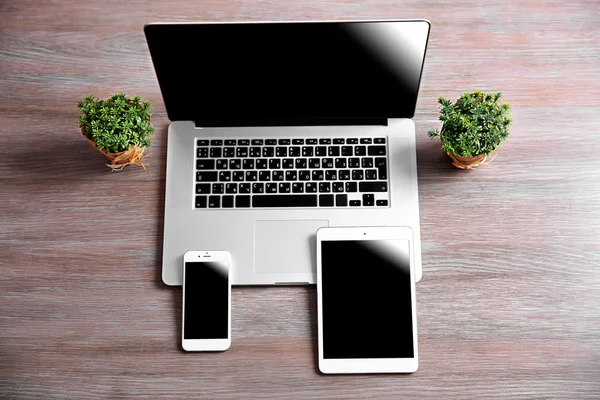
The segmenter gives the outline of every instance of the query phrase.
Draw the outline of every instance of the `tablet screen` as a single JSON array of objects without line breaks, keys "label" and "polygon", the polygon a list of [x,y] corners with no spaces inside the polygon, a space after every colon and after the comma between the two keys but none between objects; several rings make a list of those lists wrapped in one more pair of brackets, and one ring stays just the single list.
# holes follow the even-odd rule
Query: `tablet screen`
[{"label": "tablet screen", "polygon": [[321,246],[323,333],[323,359],[400,358],[414,358],[414,354],[409,247],[409,240],[323,240]]}]

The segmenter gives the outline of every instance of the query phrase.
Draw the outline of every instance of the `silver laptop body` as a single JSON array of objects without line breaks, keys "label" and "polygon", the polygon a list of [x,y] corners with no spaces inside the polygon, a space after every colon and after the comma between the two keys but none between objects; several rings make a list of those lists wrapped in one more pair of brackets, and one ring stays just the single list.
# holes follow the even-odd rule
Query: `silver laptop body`
[{"label": "silver laptop body", "polygon": [[[416,160],[415,127],[412,121],[429,32],[429,22],[420,21],[349,21],[339,22],[150,24],[145,27],[146,36],[171,123],[168,129],[168,135],[162,278],[167,285],[182,285],[183,253],[192,250],[226,250],[232,254],[232,282],[237,285],[316,284],[316,229],[326,226],[410,226],[414,234],[413,251],[417,281],[422,277],[419,211]],[[358,115],[350,103],[348,119],[341,108],[335,110],[335,115],[313,115],[329,106],[328,78],[314,88],[307,88],[314,81],[308,80],[294,83],[287,89],[280,65],[275,72],[263,73],[263,69],[251,70],[260,82],[244,85],[250,77],[235,78],[231,59],[224,60],[225,66],[221,70],[218,61],[209,67],[204,65],[214,61],[212,53],[228,48],[226,58],[235,53],[236,38],[257,36],[263,39],[253,41],[258,57],[249,68],[254,68],[266,54],[260,49],[280,43],[301,47],[297,52],[287,49],[281,57],[288,61],[299,53],[304,59],[311,56],[310,33],[340,53],[336,60],[345,57],[346,48],[337,41],[352,38],[359,48],[368,50],[357,57],[366,57],[387,68],[380,74],[400,79],[408,93],[397,102],[399,118],[393,103],[379,115]],[[270,181],[260,181],[260,169],[251,181],[249,171],[224,159],[225,146],[241,156],[241,161],[253,159],[252,164],[263,156],[264,146],[284,151],[278,162],[291,157],[292,147],[303,149],[318,146],[334,152],[321,157],[321,172],[328,175],[314,182],[318,189],[315,193],[304,192],[306,183],[298,180],[304,169],[290,163],[287,168],[293,176],[276,179],[275,172],[267,172]],[[348,149],[363,146],[367,151],[365,157],[380,160],[375,152],[385,146],[385,180],[373,177],[370,182],[361,174],[369,170],[358,168],[360,191],[345,194],[346,182],[333,182],[347,171],[354,172],[346,163],[350,158],[337,153],[344,146]],[[196,42],[200,48],[206,40],[212,43],[198,55],[187,60],[193,66],[177,67],[181,61],[172,57]],[[258,87],[270,87],[270,78],[276,81],[272,86],[284,86],[264,118],[260,114],[265,94]],[[215,90],[208,87],[215,82],[233,80],[233,84],[216,97],[203,98],[202,82],[206,82],[207,74],[210,78],[206,91]],[[234,108],[241,103],[252,111],[240,116],[218,111],[230,98]],[[253,192],[251,185],[270,182],[270,187],[286,188],[288,194]],[[308,75],[328,66],[320,66],[323,56],[323,48],[318,58],[302,66]],[[350,89],[332,83],[333,89],[353,94],[353,81],[362,79],[344,77]],[[300,92],[301,103],[297,103],[289,113],[285,112],[286,95],[293,99]],[[361,99],[358,107],[370,107],[378,98]],[[255,92],[257,105],[248,100],[248,91]],[[370,91],[369,86],[358,83],[358,92]],[[253,147],[260,155],[253,157],[246,152]],[[239,71],[249,54],[241,54]],[[209,112],[196,118],[195,108]],[[373,184],[385,182],[386,193]],[[217,163],[226,160],[226,170],[220,170]],[[239,86],[243,101],[238,101],[235,92]],[[375,194],[360,192],[372,186]],[[236,193],[226,192],[234,182]],[[286,206],[273,205],[281,198]],[[289,193],[299,186],[303,193]],[[270,37],[278,38],[271,43],[263,43]],[[286,195],[295,197],[288,205]],[[329,191],[320,193],[324,184]],[[316,104],[312,110],[310,103],[312,98]],[[250,191],[242,196],[242,187]],[[273,169],[270,161],[265,171]],[[213,193],[217,185],[222,192]],[[202,187],[210,190],[205,196]]]}]

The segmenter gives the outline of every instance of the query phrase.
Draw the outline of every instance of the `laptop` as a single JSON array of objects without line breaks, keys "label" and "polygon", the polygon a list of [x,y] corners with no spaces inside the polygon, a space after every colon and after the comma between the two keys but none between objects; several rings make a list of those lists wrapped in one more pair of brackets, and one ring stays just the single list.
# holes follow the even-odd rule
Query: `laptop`
[{"label": "laptop", "polygon": [[236,285],[316,284],[316,230],[329,226],[407,226],[412,229],[416,280],[422,277],[419,212],[414,115],[430,27],[426,20],[388,20],[374,21],[199,23],[151,23],[143,28],[170,122],[168,129],[162,279],[168,285],[182,285],[183,253],[192,250],[226,250],[232,254],[232,283]]}]

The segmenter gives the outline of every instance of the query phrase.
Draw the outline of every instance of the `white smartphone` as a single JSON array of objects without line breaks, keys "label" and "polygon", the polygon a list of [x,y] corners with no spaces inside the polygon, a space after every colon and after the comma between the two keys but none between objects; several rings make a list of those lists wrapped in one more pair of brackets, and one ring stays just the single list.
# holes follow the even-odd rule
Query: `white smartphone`
[{"label": "white smartphone", "polygon": [[182,348],[187,351],[223,351],[229,348],[231,343],[231,254],[226,251],[189,251],[184,254],[183,277],[182,338]]},{"label": "white smartphone", "polygon": [[319,370],[324,373],[414,373],[418,367],[418,357],[413,244],[413,231],[408,227],[348,227],[328,228],[317,230],[317,292],[318,318],[318,354]]}]

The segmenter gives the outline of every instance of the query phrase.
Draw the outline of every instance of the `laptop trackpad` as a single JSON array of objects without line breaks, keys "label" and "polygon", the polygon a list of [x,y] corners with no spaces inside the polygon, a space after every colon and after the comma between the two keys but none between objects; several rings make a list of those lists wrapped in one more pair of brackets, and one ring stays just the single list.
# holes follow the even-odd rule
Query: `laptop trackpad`
[{"label": "laptop trackpad", "polygon": [[255,221],[255,260],[254,267],[256,273],[316,273],[316,231],[321,227],[329,226],[328,220],[285,220],[283,221]]}]

